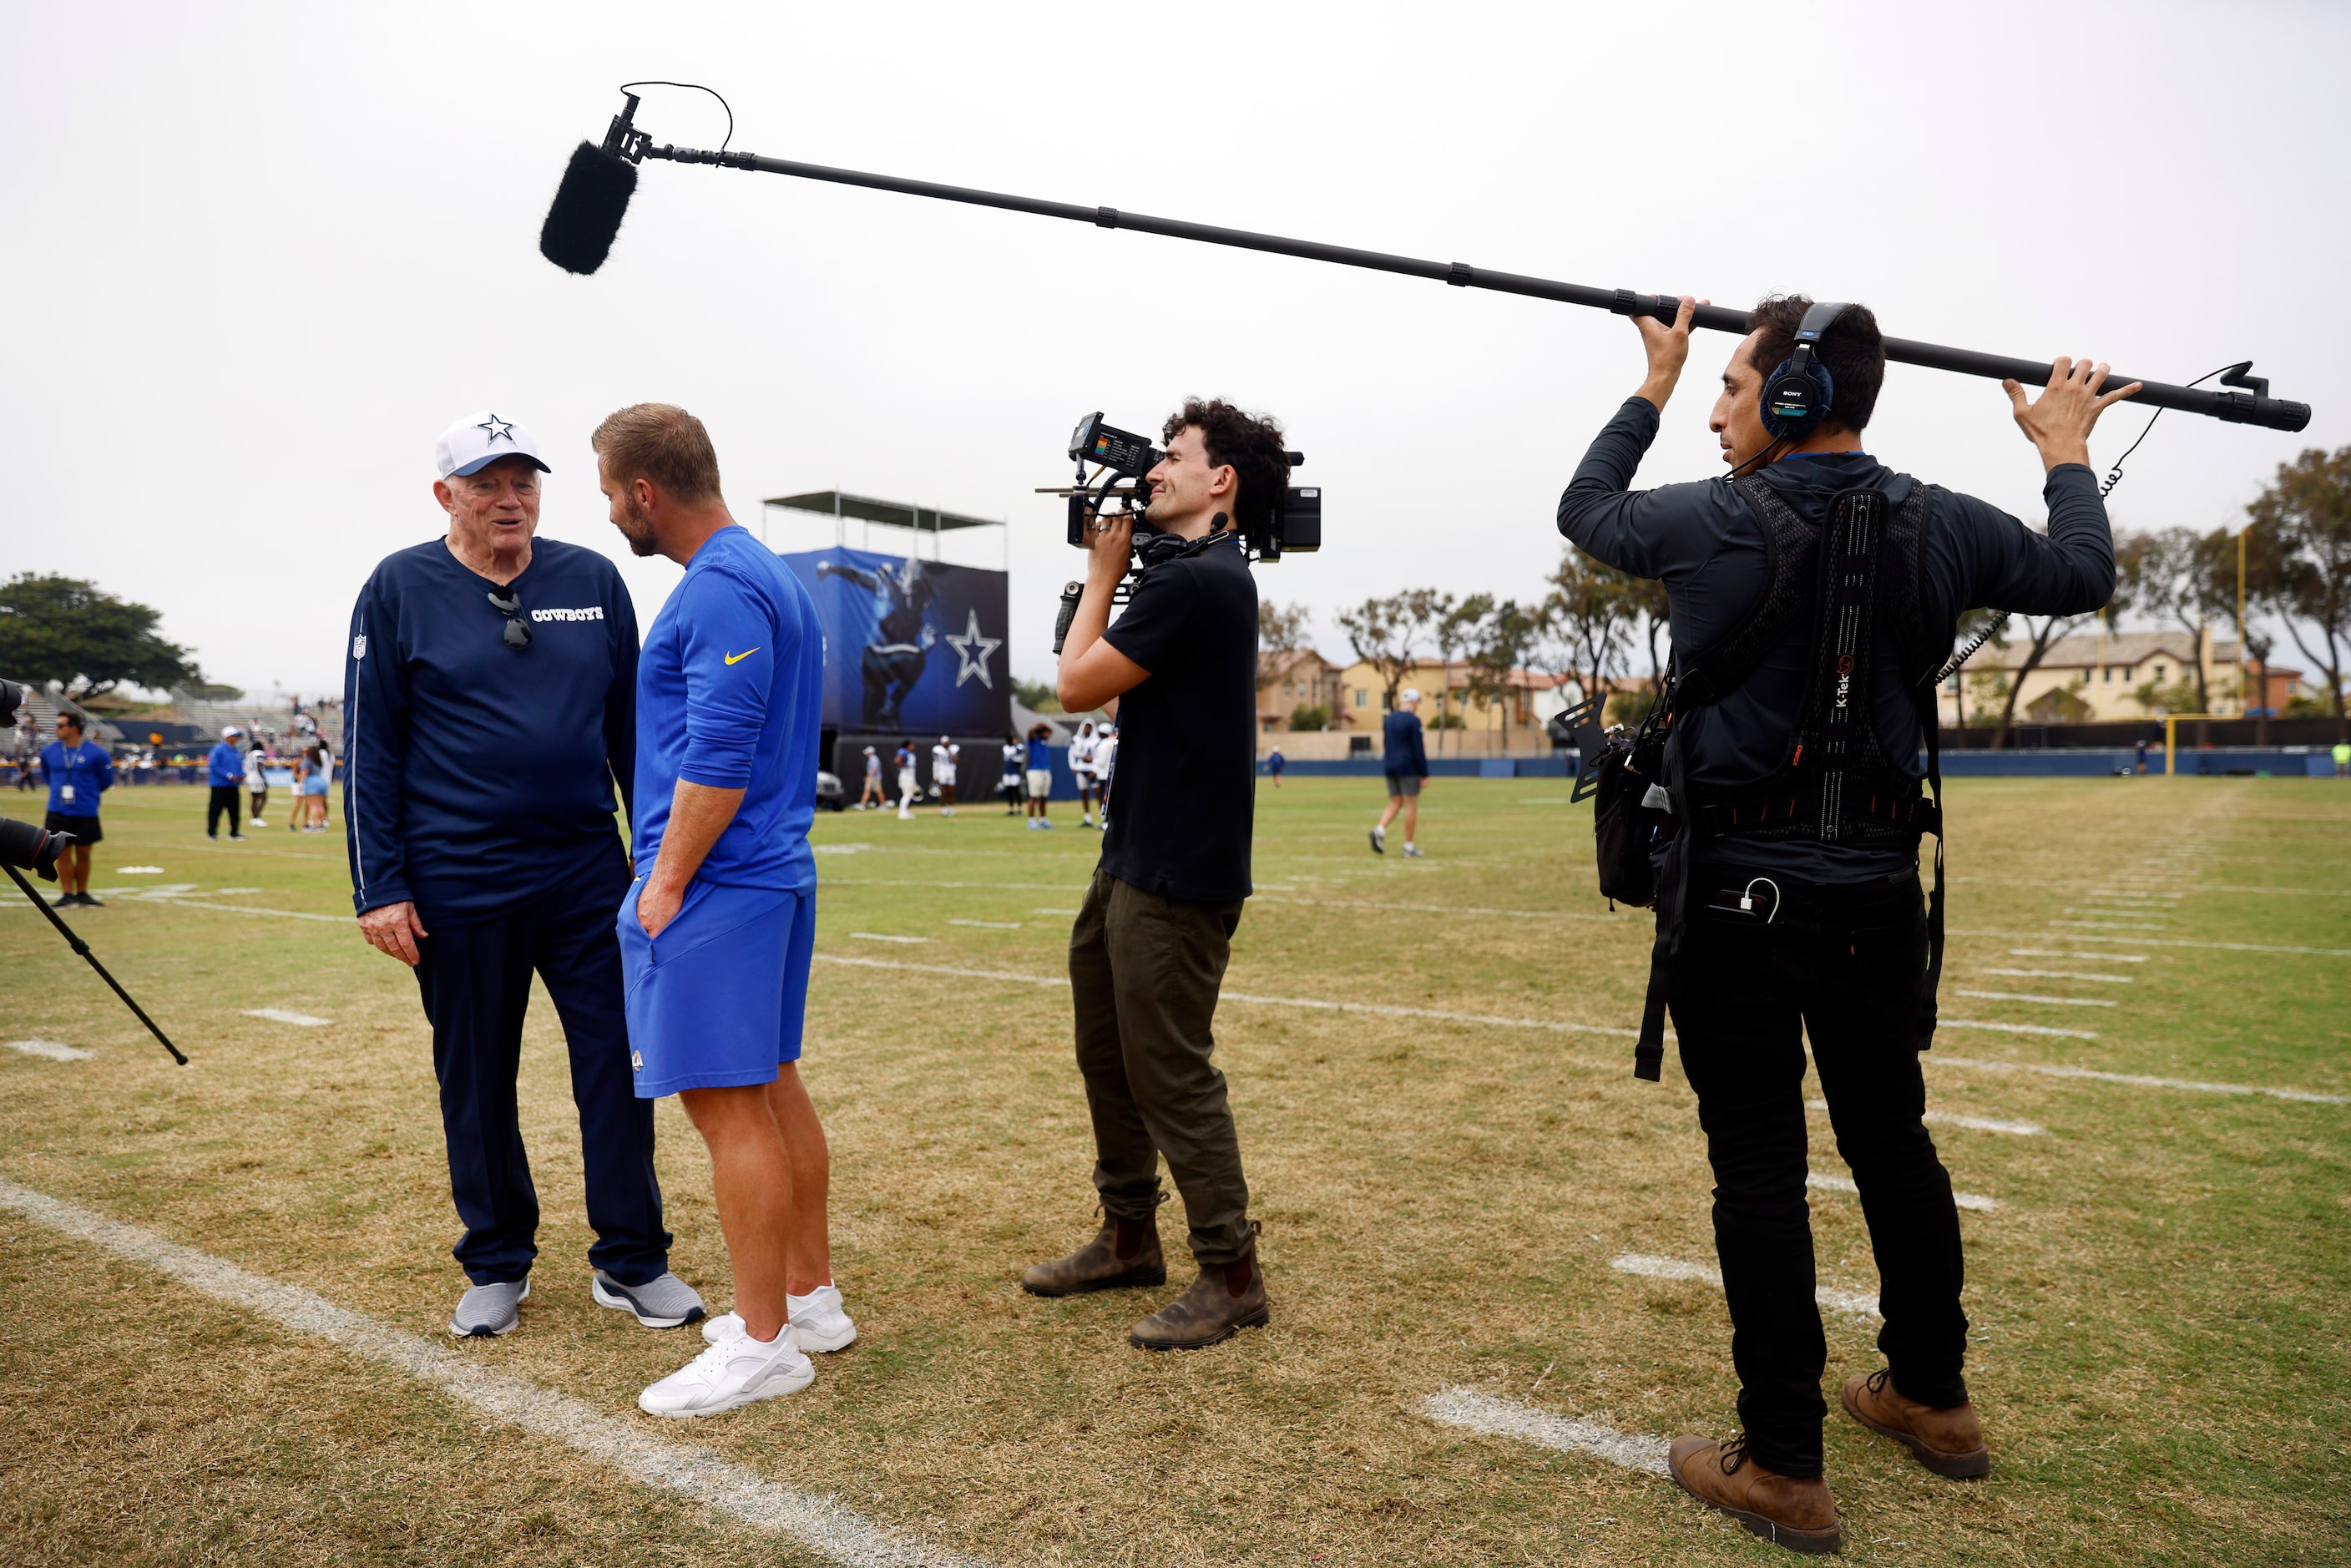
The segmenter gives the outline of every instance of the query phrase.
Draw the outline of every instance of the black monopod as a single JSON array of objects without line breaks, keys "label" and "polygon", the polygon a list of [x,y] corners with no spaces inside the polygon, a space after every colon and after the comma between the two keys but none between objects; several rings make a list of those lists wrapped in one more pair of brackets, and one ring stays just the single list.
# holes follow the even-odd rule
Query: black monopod
[{"label": "black monopod", "polygon": [[[14,864],[1,860],[0,866],[66,940],[71,948],[92,967],[180,1065],[189,1065],[189,1060],[98,959],[89,946],[63,921]],[[70,840],[70,835],[61,833],[46,835],[56,840]],[[54,877],[53,869],[43,873]],[[54,866],[54,852],[48,863]]]},{"label": "black monopod", "polygon": [[[1091,207],[731,152],[653,144],[632,122],[640,97],[624,89],[625,108],[614,117],[601,146],[583,141],[573,152],[541,232],[541,254],[559,267],[581,275],[594,273],[606,260],[636,184],[636,165],[645,158],[762,172],[898,193],[1376,270],[1672,321],[1678,308],[1675,298],[1600,287],[1130,213],[1108,206]],[[2222,373],[2223,392],[2146,380],[2129,402],[2289,432],[2305,429],[2312,414],[2308,404],[2269,397],[2267,379],[2251,376],[2249,360]],[[1889,337],[1884,340],[1886,356],[1893,361],[1993,379],[2041,384],[2053,373],[2049,363]],[[1741,335],[1748,330],[1744,311],[1704,305],[1696,310],[1694,326]],[[2120,386],[2140,378],[2111,373],[2107,384]]]}]

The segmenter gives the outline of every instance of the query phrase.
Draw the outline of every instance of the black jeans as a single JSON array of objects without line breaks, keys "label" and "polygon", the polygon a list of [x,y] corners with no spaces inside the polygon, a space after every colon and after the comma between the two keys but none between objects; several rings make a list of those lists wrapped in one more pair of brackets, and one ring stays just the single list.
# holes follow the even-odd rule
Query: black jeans
[{"label": "black jeans", "polygon": [[240,833],[240,788],[236,785],[216,785],[210,786],[207,811],[207,831],[209,836],[217,836],[220,820],[225,811],[227,816],[231,835]]},{"label": "black jeans", "polygon": [[597,1236],[588,1261],[626,1285],[643,1284],[666,1271],[669,1243],[653,1163],[653,1103],[635,1096],[614,915],[630,883],[616,837],[609,853],[568,883],[512,912],[462,925],[430,920],[416,974],[432,1030],[453,1196],[465,1230],[454,1253],[474,1284],[522,1281],[535,1260],[539,1206],[518,1124],[517,1079],[523,1026],[534,972],[544,981],[566,1035],[573,1094],[580,1124],[588,1218]]},{"label": "black jeans", "polygon": [[1927,1130],[1914,1014],[1926,951],[1924,912],[1916,874],[1857,884],[1809,885],[1770,873],[1785,897],[1768,925],[1762,887],[1754,915],[1710,907],[1719,890],[1744,888],[1755,873],[1701,863],[1691,867],[1687,936],[1670,970],[1668,999],[1684,1071],[1696,1092],[1716,1184],[1712,1221],[1729,1313],[1740,1416],[1758,1463],[1780,1474],[1806,1479],[1821,1474],[1825,1344],[1818,1309],[1806,1188],[1807,1134],[1802,1089],[1807,1034],[1840,1153],[1854,1174],[1880,1279],[1881,1348],[1903,1396],[1938,1408],[1967,1402],[1961,1368],[1969,1323],[1960,1308],[1962,1248],[1949,1181]]}]

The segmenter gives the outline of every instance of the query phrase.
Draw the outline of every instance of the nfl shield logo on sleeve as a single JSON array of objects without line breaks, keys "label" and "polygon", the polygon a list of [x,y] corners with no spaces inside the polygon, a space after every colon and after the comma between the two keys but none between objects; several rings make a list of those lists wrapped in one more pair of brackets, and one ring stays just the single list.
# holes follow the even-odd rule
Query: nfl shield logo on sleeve
[{"label": "nfl shield logo on sleeve", "polygon": [[364,634],[358,634],[352,638],[351,653],[353,660],[363,660],[366,652],[367,639]]}]

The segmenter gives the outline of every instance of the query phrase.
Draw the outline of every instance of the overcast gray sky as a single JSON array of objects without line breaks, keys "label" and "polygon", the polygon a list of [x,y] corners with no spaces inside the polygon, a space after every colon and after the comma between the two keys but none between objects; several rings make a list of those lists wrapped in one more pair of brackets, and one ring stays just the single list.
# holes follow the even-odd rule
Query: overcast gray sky
[{"label": "overcast gray sky", "polygon": [[[678,571],[627,559],[596,496],[586,434],[613,406],[671,400],[710,423],[737,518],[757,525],[761,497],[834,486],[1010,519],[1015,672],[1045,676],[1053,596],[1076,568],[1051,498],[1069,428],[1088,409],[1145,431],[1186,393],[1219,394],[1279,414],[1326,493],[1326,549],[1262,570],[1261,591],[1313,606],[1333,654],[1337,607],[1410,584],[1530,596],[1560,553],[1551,509],[1585,443],[1641,375],[1633,328],[1601,312],[733,170],[648,164],[612,261],[593,279],[561,275],[536,255],[537,230],[569,147],[600,133],[628,78],[707,81],[733,102],[737,148],[1733,304],[1782,289],[1868,301],[1891,333],[2027,356],[2085,352],[2175,382],[2244,357],[2317,415],[2301,437],[2167,415],[2115,497],[2122,526],[2223,525],[2300,448],[2351,441],[2344,287],[2351,16],[2342,5],[306,5],[17,4],[0,14],[10,91],[0,104],[0,279],[12,328],[0,412],[9,484],[0,568],[69,572],[153,606],[216,680],[334,690],[352,596],[377,559],[443,531],[429,489],[434,435],[482,406],[532,426],[552,461],[543,531],[615,554],[648,621]],[[1889,462],[2039,519],[2039,469],[1995,383],[1894,367],[1869,444]],[[1701,477],[1719,467],[1703,420],[1729,337],[1704,334],[1640,482]],[[652,89],[639,120],[657,140],[715,146],[723,117],[703,95]],[[2110,413],[2093,455],[2111,461],[2146,417]]]}]

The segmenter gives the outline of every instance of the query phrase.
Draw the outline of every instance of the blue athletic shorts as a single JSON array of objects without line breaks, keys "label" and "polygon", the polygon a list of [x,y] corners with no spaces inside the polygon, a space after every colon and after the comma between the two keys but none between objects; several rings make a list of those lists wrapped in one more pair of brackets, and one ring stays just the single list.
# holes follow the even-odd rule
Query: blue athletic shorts
[{"label": "blue athletic shorts", "polygon": [[647,936],[635,911],[644,879],[642,873],[628,890],[617,918],[636,1096],[656,1098],[694,1088],[764,1084],[776,1081],[779,1064],[799,1060],[813,947],[814,893],[691,883],[679,915],[654,939]]}]

